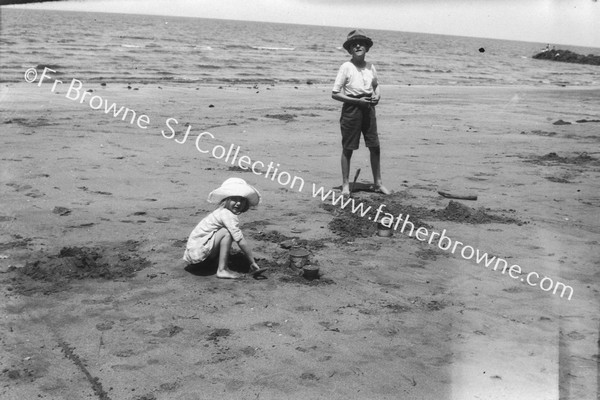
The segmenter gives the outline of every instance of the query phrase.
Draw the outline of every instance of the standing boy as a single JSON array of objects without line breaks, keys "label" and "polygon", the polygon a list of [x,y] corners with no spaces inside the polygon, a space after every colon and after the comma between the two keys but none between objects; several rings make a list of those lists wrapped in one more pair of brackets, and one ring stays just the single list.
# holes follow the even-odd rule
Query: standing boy
[{"label": "standing boy", "polygon": [[370,159],[374,182],[374,190],[384,194],[390,194],[389,190],[382,185],[380,165],[380,148],[377,130],[375,107],[379,103],[380,96],[376,70],[372,63],[364,61],[366,54],[374,43],[362,30],[354,30],[349,33],[343,46],[352,57],[350,61],[343,63],[338,72],[332,91],[332,98],[344,103],[342,109],[340,120],[343,147],[341,161],[343,182],[342,187],[342,194],[350,195],[349,181],[350,161],[354,150],[359,148],[361,132],[364,136],[365,144],[370,149]]}]

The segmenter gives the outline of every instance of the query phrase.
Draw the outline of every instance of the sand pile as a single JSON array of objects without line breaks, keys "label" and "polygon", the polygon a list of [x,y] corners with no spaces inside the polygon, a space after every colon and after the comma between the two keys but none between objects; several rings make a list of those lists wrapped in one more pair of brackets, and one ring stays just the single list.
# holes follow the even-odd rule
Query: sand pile
[{"label": "sand pile", "polygon": [[[356,198],[356,204],[362,201],[365,211],[369,206],[371,211],[368,215],[361,216],[357,213],[353,213],[348,208],[344,209],[322,202],[321,207],[335,216],[328,225],[329,229],[334,233],[339,236],[341,241],[350,241],[358,237],[369,237],[374,235],[377,230],[377,223],[372,220],[378,207],[382,204],[385,204],[384,212],[392,214],[396,217],[401,213],[403,216],[410,215],[410,221],[419,226],[431,227],[421,219],[432,216],[431,211],[425,208],[412,206],[403,201],[404,194],[400,193],[395,193],[386,197],[378,195],[361,198]],[[383,218],[384,214],[381,214],[379,219]]]},{"label": "sand pile", "polygon": [[277,244],[282,248],[287,249],[294,247],[301,247],[311,251],[324,248],[326,241],[321,239],[310,240],[301,238],[297,236],[290,237],[282,234],[275,230],[269,230],[271,231],[252,232],[251,235],[253,239]]},{"label": "sand pile", "polygon": [[[523,222],[510,216],[498,215],[493,211],[482,207],[475,209],[453,200],[443,209],[431,209],[407,204],[405,197],[402,193],[395,193],[388,196],[374,196],[368,199],[361,199],[365,208],[371,206],[371,212],[365,216],[361,216],[348,209],[342,209],[326,203],[322,204],[322,208],[332,213],[334,217],[330,222],[328,227],[334,233],[339,236],[341,241],[350,241],[359,237],[369,237],[375,235],[377,231],[377,223],[372,220],[378,207],[384,203],[383,211],[393,215],[396,219],[401,213],[403,221],[408,215],[410,221],[417,227],[432,228],[431,224],[423,221],[449,221],[474,224],[496,223],[513,224],[522,224]],[[384,217],[381,213],[379,220]]]},{"label": "sand pile", "polygon": [[22,268],[13,268],[12,272],[16,274],[11,281],[14,290],[19,293],[28,295],[39,292],[46,294],[67,290],[69,287],[68,283],[75,280],[96,279],[113,280],[121,278],[131,278],[139,271],[150,266],[150,262],[136,253],[138,246],[136,242],[129,241],[114,247],[63,247],[56,256],[42,253],[36,255]]},{"label": "sand pile", "polygon": [[515,218],[491,214],[487,211],[492,211],[482,207],[474,209],[456,201],[451,200],[448,205],[444,209],[436,211],[435,214],[439,220],[445,220],[449,221],[474,224],[497,223],[502,223],[509,224],[513,223],[517,224],[521,224],[523,223]]},{"label": "sand pile", "polygon": [[600,165],[600,160],[597,159],[591,156],[586,152],[581,153],[571,157],[566,157],[560,156],[555,152],[551,152],[541,156],[535,157],[529,161],[533,163],[542,165],[561,164],[565,164],[582,165],[586,164],[593,165]]}]

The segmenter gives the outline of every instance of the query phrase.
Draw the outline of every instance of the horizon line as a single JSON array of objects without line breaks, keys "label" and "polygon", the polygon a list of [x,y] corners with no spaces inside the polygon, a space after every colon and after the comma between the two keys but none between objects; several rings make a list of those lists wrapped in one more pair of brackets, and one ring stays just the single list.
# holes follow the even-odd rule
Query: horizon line
[{"label": "horizon line", "polygon": [[[286,22],[269,21],[263,20],[242,19],[228,18],[208,17],[190,16],[169,14],[147,13],[130,12],[100,11],[66,10],[58,9],[35,8],[25,7],[30,4],[34,5],[48,2],[55,3],[61,0],[49,0],[42,2],[33,2],[18,4],[0,5],[0,9],[4,8],[20,10],[62,12],[85,13],[113,14],[161,17],[166,17],[196,19],[219,20],[227,21],[260,23],[301,26],[313,26],[333,28],[348,29],[360,28],[361,27],[355,27],[336,25],[326,25]],[[493,40],[546,45],[549,42],[543,41],[539,42],[535,41],[521,40],[493,37],[449,34],[419,31],[397,30],[391,29],[371,28],[365,25],[362,29],[373,31],[409,33],[465,38]],[[585,45],[550,42],[555,45],[567,46],[600,50],[600,46],[587,46]]]}]

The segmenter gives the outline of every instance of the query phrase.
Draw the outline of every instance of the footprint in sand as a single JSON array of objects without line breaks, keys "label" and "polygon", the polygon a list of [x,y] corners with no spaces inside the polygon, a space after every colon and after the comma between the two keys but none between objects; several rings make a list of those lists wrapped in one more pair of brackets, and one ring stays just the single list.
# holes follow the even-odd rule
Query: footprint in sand
[{"label": "footprint in sand", "polygon": [[70,214],[71,212],[71,210],[65,207],[59,206],[55,206],[52,212],[61,216],[65,216]]},{"label": "footprint in sand", "polygon": [[172,337],[183,331],[183,328],[180,327],[175,325],[168,325],[155,334],[153,336],[163,338]]},{"label": "footprint in sand", "polygon": [[96,329],[100,331],[112,330],[110,329],[112,329],[114,325],[114,321],[104,321],[106,322],[99,323],[96,325]]},{"label": "footprint in sand", "polygon": [[38,198],[44,196],[44,194],[30,185],[21,185],[17,183],[7,183],[6,185],[15,189],[16,192],[26,192],[25,195],[26,196],[34,198]]},{"label": "footprint in sand", "polygon": [[76,225],[69,225],[65,227],[67,228],[83,228],[90,227],[96,224],[92,222],[86,222],[88,223],[83,223]]},{"label": "footprint in sand", "polygon": [[566,335],[566,336],[574,340],[580,340],[585,339],[585,335],[582,334],[576,331],[573,331]]}]

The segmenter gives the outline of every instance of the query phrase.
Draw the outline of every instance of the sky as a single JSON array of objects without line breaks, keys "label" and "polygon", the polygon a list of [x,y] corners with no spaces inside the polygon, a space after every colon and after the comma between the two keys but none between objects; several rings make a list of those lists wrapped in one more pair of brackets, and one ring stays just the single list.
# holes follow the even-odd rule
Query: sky
[{"label": "sky", "polygon": [[72,0],[31,5],[18,5],[27,8],[165,15],[305,24],[335,26],[350,28],[377,29],[503,39],[600,48],[600,2],[596,0]]}]

